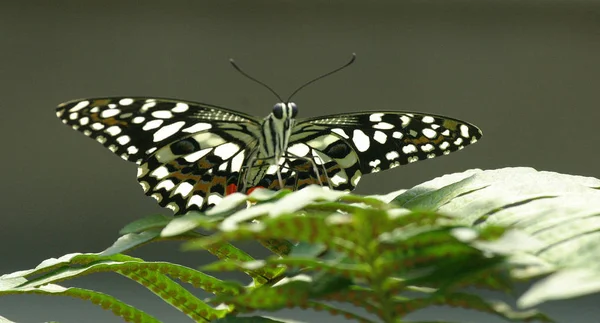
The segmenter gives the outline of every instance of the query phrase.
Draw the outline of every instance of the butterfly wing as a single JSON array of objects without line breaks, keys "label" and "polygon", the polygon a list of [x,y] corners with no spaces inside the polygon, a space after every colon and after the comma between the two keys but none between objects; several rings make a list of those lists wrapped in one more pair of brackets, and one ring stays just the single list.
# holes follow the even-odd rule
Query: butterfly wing
[{"label": "butterfly wing", "polygon": [[66,124],[94,139],[122,158],[138,164],[138,179],[146,194],[158,200],[159,204],[173,209],[177,213],[184,213],[190,210],[204,210],[213,205],[228,193],[236,191],[239,185],[240,171],[257,146],[260,129],[260,121],[249,115],[218,107],[199,103],[157,98],[98,98],[71,101],[60,105],[57,110],[58,117]]},{"label": "butterfly wing", "polygon": [[200,103],[169,99],[158,98],[109,97],[111,98],[96,98],[70,101],[62,104],[57,108],[57,116],[66,124],[94,139],[124,159],[139,164],[159,148],[197,132],[217,128],[225,124],[236,124],[241,127],[256,128],[261,122],[254,117],[238,112],[218,107]]},{"label": "butterfly wing", "polygon": [[[305,119],[297,124],[291,137],[288,153],[314,159],[317,166],[322,165],[320,174],[332,188],[339,190],[353,190],[362,175],[392,168],[417,161],[448,154],[475,142],[482,137],[481,131],[475,126],[464,121],[436,115],[407,112],[375,112],[367,113],[344,114]],[[311,176],[316,181],[317,176]],[[326,170],[327,176],[323,176]]]}]

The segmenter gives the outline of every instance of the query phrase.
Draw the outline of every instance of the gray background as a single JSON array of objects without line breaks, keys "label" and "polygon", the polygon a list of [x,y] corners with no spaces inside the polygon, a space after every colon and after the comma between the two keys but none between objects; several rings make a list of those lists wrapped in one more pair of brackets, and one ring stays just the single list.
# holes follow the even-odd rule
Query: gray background
[{"label": "gray background", "polygon": [[[144,215],[163,212],[152,200],[144,196],[135,178],[135,165],[124,162],[93,141],[61,124],[53,112],[59,102],[88,96],[137,95],[181,98],[220,105],[261,116],[268,114],[276,99],[267,91],[243,78],[228,65],[228,58],[234,57],[249,73],[271,85],[284,96],[306,81],[343,63],[355,51],[359,58],[353,67],[308,87],[295,97],[303,117],[329,113],[374,110],[409,110],[448,115],[475,123],[485,131],[482,141],[456,154],[365,177],[359,185],[358,193],[381,193],[411,186],[443,174],[474,168],[488,169],[509,166],[532,166],[536,169],[599,177],[597,141],[600,94],[600,5],[598,1],[478,1],[143,1],[143,5],[130,1],[1,1],[0,6],[0,163],[1,179],[0,274],[33,267],[42,260],[72,252],[98,252],[113,243],[121,226]],[[53,319],[63,322],[119,322],[111,313],[79,300],[25,295],[0,298],[0,314],[21,322],[40,322]],[[74,285],[99,289],[141,307],[166,322],[188,322],[186,318],[134,283],[107,273],[73,281]],[[548,304],[542,308],[562,322],[600,322],[599,298],[589,297]],[[135,254],[150,260],[171,260],[194,266],[213,260],[204,253],[180,253],[175,243],[145,247]],[[446,308],[418,312],[413,318],[443,319],[468,322],[501,322],[482,314]],[[285,312],[285,316],[312,321],[329,317],[322,313]]]}]

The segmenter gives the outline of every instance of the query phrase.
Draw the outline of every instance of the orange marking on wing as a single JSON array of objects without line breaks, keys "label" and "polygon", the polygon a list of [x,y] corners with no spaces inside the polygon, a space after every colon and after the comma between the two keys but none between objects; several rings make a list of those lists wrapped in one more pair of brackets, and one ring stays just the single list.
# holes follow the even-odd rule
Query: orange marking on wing
[{"label": "orange marking on wing", "polygon": [[113,117],[107,118],[103,118],[99,117],[99,114],[95,113],[89,115],[90,118],[92,122],[95,122],[102,123],[109,126],[115,125],[119,125],[124,127],[128,125],[128,123],[127,122],[122,120],[118,120]]}]

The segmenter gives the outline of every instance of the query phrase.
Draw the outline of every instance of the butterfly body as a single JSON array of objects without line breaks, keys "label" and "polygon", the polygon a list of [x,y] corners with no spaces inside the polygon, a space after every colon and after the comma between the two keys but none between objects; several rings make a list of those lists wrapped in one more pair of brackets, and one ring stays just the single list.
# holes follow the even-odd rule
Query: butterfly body
[{"label": "butterfly body", "polygon": [[311,184],[317,184],[337,190],[353,190],[363,175],[450,153],[477,141],[482,135],[478,128],[466,122],[446,117],[420,113],[389,111],[367,112],[301,119],[297,119],[298,109],[294,103],[277,103],[267,117],[261,119],[236,111],[201,103],[170,99],[138,97],[112,97],[75,100],[58,105],[57,115],[64,123],[94,139],[122,158],[138,164],[138,180],[146,194],[156,199],[160,205],[179,213],[195,210],[203,211],[219,202],[223,196],[236,192],[247,193],[259,186],[275,190],[285,188],[296,190]]}]

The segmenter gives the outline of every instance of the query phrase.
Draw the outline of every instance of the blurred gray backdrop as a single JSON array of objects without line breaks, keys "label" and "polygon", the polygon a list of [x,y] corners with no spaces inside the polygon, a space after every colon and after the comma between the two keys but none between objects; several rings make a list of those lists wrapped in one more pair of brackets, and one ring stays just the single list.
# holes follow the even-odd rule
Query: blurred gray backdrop
[{"label": "blurred gray backdrop", "polygon": [[[0,273],[31,268],[44,259],[74,252],[98,252],[111,244],[124,224],[152,213],[167,213],[144,195],[135,178],[135,166],[115,156],[95,142],[63,125],[55,116],[54,107],[62,101],[91,96],[139,95],[181,98],[224,106],[260,116],[268,114],[276,100],[269,92],[237,74],[227,61],[232,57],[251,74],[269,84],[285,96],[302,83],[347,61],[353,51],[359,56],[353,67],[310,86],[294,97],[302,117],[331,113],[373,110],[407,110],[443,114],[472,122],[483,128],[484,139],[459,153],[364,177],[357,193],[381,193],[408,187],[444,174],[474,168],[488,169],[509,166],[529,166],[544,170],[599,177],[597,144],[600,94],[600,1],[486,1],[147,1],[139,1],[1,1],[0,8],[0,163],[1,178]],[[112,314],[80,300],[26,295],[0,298],[0,315],[25,323],[55,320],[62,322],[120,322]],[[136,284],[111,274],[99,274],[72,282],[78,286],[101,290],[141,307],[165,322],[189,322],[185,317]],[[541,307],[563,323],[600,322],[598,297],[586,297],[576,300],[551,303]],[[181,253],[176,243],[145,247],[134,254],[150,260],[178,261],[193,267],[214,259],[203,253]],[[439,308],[413,314],[412,319],[439,319],[467,322],[504,322],[491,316],[448,308]],[[282,316],[309,321],[345,321],[322,313],[287,311]]]}]

